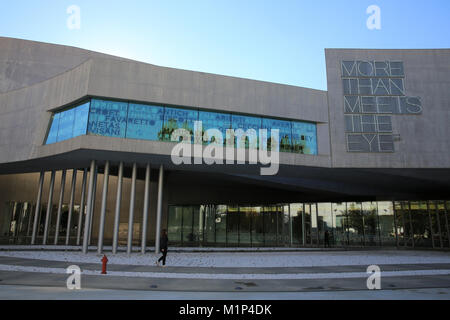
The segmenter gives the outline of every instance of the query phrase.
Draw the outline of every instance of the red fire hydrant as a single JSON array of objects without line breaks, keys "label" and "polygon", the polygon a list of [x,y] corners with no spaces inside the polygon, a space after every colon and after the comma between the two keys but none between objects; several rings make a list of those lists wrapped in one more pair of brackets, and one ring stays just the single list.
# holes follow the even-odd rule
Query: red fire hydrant
[{"label": "red fire hydrant", "polygon": [[106,272],[108,259],[105,254],[101,260],[102,262],[102,270],[101,274],[107,274],[107,270]]}]

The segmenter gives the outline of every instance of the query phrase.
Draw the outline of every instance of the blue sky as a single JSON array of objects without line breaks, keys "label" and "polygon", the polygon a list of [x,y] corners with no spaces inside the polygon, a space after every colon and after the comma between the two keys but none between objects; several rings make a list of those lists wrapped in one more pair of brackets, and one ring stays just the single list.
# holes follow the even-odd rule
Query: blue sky
[{"label": "blue sky", "polygon": [[[12,1],[0,0],[0,36],[13,37],[74,46],[121,56],[157,65],[254,79],[326,90],[326,80],[324,48],[450,48],[450,0],[409,1],[405,0],[335,0],[293,1],[239,0],[216,1],[194,0],[177,1],[129,0],[125,1],[103,0],[16,0]],[[381,30],[369,30],[366,26],[366,8],[374,3],[381,8]],[[69,30],[66,23],[69,16],[66,11],[71,4],[81,8],[81,30]]]}]

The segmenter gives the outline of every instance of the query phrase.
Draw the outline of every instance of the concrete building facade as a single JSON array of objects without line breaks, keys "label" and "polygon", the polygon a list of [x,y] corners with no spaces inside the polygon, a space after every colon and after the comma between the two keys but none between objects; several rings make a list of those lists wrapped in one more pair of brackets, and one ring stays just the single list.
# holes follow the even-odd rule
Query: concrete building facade
[{"label": "concrete building facade", "polygon": [[[84,251],[94,247],[101,252],[106,245],[114,250],[144,250],[154,244],[157,250],[160,230],[168,228],[171,245],[208,246],[395,246],[449,248],[450,193],[450,50],[382,50],[326,49],[327,91],[162,67],[71,47],[0,37],[0,239],[5,244],[50,244],[79,246]],[[264,164],[223,164],[207,162],[175,164],[171,156],[176,142],[170,140],[173,130],[181,128],[194,135],[197,121],[203,122],[201,154],[216,140],[205,139],[206,129],[216,129],[225,135],[227,129],[279,130],[279,139],[273,146],[279,151],[278,172],[274,175],[260,175]],[[247,160],[253,148],[249,137],[240,147],[231,147],[234,160],[242,148]],[[263,136],[256,136],[255,149],[264,149]]]}]

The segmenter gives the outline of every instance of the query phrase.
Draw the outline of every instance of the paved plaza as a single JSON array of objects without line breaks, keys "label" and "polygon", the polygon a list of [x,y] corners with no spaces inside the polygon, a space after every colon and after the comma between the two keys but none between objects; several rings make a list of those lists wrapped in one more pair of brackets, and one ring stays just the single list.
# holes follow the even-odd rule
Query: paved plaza
[{"label": "paved plaza", "polygon": [[[151,252],[144,254],[140,253],[109,255],[107,274],[101,274],[101,256],[93,251],[86,255],[76,251],[42,251],[18,250],[0,252],[0,299],[185,299],[203,300],[218,299],[264,299],[325,299],[329,300],[342,299],[450,299],[450,252],[442,251],[375,250],[371,251],[319,251],[297,250],[257,252],[211,251],[196,252],[188,249],[178,249],[169,253],[166,267],[159,267],[154,264],[158,256]],[[81,268],[81,290],[69,290],[66,285],[67,277],[66,268],[75,264]],[[367,269],[369,265],[377,265],[381,271],[381,290],[368,290],[367,285],[368,274]]]}]

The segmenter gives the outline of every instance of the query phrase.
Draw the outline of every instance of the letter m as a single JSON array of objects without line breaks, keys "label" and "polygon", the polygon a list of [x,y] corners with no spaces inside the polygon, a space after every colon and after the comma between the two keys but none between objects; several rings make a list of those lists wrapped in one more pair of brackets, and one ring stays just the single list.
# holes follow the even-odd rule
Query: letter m
[{"label": "letter m", "polygon": [[358,96],[344,96],[344,112],[347,113],[359,113],[361,112],[360,107],[360,97]]},{"label": "letter m", "polygon": [[357,76],[357,65],[356,61],[342,61],[341,64],[342,73],[342,77],[352,77]]}]

